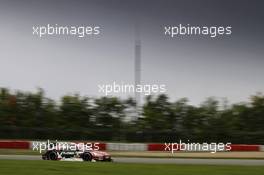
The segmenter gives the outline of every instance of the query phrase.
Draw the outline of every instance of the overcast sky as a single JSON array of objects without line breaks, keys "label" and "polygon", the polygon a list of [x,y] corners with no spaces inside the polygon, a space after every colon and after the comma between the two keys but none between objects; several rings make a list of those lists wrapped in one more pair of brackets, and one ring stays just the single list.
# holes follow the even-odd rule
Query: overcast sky
[{"label": "overcast sky", "polygon": [[[199,104],[207,97],[214,96],[219,98],[226,97],[231,103],[243,101],[248,101],[249,96],[259,92],[264,92],[264,36],[263,32],[264,26],[264,3],[259,0],[220,0],[151,0],[92,0],[82,1],[58,0],[54,1],[48,0],[37,1],[33,0],[0,0],[0,87],[6,87],[16,90],[34,91],[39,86],[46,91],[47,96],[56,99],[68,93],[78,92],[82,95],[96,97],[104,95],[98,92],[98,85],[116,82],[134,84],[134,27],[136,22],[140,26],[142,49],[142,84],[165,84],[170,100],[176,100],[182,97],[188,97],[191,104]],[[38,38],[32,34],[32,26],[49,24],[69,25],[101,25],[101,36],[82,38],[63,36]],[[164,35],[163,25],[175,25],[184,24],[207,26],[232,26],[232,35],[218,38],[202,37],[195,36],[170,39]],[[133,94],[115,94],[121,97],[133,96]]]}]

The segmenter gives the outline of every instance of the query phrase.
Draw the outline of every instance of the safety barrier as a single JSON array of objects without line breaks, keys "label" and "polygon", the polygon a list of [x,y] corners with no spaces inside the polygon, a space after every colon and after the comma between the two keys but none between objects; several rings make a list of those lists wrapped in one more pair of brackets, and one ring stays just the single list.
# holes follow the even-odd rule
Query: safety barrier
[{"label": "safety barrier", "polygon": [[[96,143],[96,146],[99,147],[99,150],[116,151],[165,151],[166,149],[166,145],[162,143],[134,143],[112,143],[94,142],[83,142],[79,141],[81,142],[74,142],[77,143],[92,143],[93,145],[92,147],[94,148],[94,144]],[[41,142],[37,141],[14,140],[0,140],[0,149],[32,149],[33,145],[37,142],[42,143],[46,143],[42,141]],[[264,145],[257,145],[237,144],[232,144],[230,145],[231,149],[230,151],[264,151]],[[180,145],[177,145],[178,148],[180,148]],[[179,152],[179,149],[174,150]],[[198,150],[196,151],[200,151],[202,150]]]},{"label": "safety barrier", "polygon": [[29,141],[24,141],[8,140],[3,140],[1,141],[0,142],[0,149],[30,149],[30,146],[31,142]]}]

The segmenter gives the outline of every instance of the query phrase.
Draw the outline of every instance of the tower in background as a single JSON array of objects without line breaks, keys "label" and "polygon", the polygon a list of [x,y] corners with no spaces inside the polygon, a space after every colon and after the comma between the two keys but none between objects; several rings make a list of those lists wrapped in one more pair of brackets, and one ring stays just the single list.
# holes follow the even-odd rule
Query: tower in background
[{"label": "tower in background", "polygon": [[[139,85],[141,84],[141,45],[140,34],[139,25],[135,25],[135,58],[134,66],[135,70],[135,88]],[[139,117],[140,113],[141,99],[140,92],[135,91],[136,110],[136,117]]]}]

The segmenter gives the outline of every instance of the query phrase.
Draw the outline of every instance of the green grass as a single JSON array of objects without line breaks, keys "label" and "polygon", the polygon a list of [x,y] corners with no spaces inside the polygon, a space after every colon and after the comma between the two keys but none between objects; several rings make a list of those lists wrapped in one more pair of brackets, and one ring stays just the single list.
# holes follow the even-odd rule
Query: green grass
[{"label": "green grass", "polygon": [[42,161],[20,160],[0,160],[0,174],[7,175],[60,175],[82,175],[86,174],[93,175],[150,175],[178,175],[219,175],[264,175],[264,167],[258,166],[226,166],[192,165],[154,164],[136,164],[114,163],[102,163],[98,162],[94,163],[88,162],[70,162]]}]

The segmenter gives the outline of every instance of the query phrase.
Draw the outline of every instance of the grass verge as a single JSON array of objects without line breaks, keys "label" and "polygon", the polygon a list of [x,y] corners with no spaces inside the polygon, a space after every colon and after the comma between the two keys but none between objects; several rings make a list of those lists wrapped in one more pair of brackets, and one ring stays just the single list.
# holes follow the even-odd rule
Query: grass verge
[{"label": "grass verge", "polygon": [[133,174],[142,175],[150,175],[148,174],[157,175],[165,174],[168,175],[202,175],[206,174],[223,175],[230,175],[228,174],[237,175],[264,175],[264,167],[258,166],[227,166],[197,165],[178,165],[166,164],[168,165],[160,164],[136,164],[114,163],[106,163],[76,162],[67,162],[45,161],[16,160],[0,160],[0,174],[17,175],[27,175],[31,174],[42,175],[70,175],[75,174],[82,175],[86,174],[99,175],[135,175]]}]

